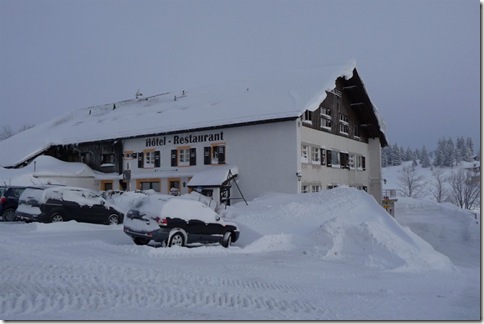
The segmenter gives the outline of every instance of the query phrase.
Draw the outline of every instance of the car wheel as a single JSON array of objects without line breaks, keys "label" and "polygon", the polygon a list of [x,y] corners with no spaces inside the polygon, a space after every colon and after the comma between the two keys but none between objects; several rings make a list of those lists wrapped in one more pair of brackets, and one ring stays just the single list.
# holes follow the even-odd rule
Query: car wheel
[{"label": "car wheel", "polygon": [[118,215],[114,214],[111,214],[108,219],[108,225],[117,225],[119,223],[119,219]]},{"label": "car wheel", "polygon": [[3,215],[3,220],[6,221],[14,221],[16,217],[15,216],[15,211],[13,209],[9,209],[5,211]]},{"label": "car wheel", "polygon": [[221,245],[226,248],[227,248],[231,245],[232,241],[232,233],[230,232],[225,232],[223,237],[221,241]]},{"label": "car wheel", "polygon": [[150,239],[142,238],[138,237],[134,237],[136,238],[133,238],[134,243],[137,245],[147,245],[150,241]]},{"label": "car wheel", "polygon": [[64,221],[63,217],[60,213],[56,213],[52,216],[51,221],[52,223],[57,222],[62,222]]},{"label": "car wheel", "polygon": [[169,244],[170,248],[172,246],[184,246],[184,238],[181,232],[175,232],[171,237]]}]

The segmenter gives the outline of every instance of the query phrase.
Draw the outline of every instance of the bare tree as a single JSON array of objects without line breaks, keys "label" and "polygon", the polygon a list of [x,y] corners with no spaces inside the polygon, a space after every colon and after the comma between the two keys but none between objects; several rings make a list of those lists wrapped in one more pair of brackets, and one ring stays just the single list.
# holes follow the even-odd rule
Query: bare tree
[{"label": "bare tree", "polygon": [[444,201],[447,195],[447,191],[445,187],[446,180],[447,180],[443,169],[439,168],[437,168],[432,171],[432,181],[433,189],[431,189],[431,192],[434,197],[438,203]]},{"label": "bare tree", "polygon": [[9,125],[2,125],[0,129],[0,141],[4,140],[14,135],[14,132]]},{"label": "bare tree", "polygon": [[400,193],[401,191],[402,196],[416,198],[422,197],[425,187],[425,183],[423,175],[417,175],[415,168],[411,166],[404,166],[401,171],[399,177],[398,177],[401,182]]},{"label": "bare tree", "polygon": [[462,208],[467,209],[471,209],[478,206],[480,203],[480,182],[473,179],[471,173],[463,169],[459,169],[458,171],[454,171],[449,178],[449,183],[451,186],[451,192],[449,197],[451,202],[456,205]]}]

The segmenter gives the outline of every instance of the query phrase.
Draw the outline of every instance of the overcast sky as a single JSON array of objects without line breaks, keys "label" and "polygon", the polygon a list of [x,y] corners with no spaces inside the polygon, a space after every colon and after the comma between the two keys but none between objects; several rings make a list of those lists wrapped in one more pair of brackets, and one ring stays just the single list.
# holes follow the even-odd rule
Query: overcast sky
[{"label": "overcast sky", "polygon": [[8,125],[15,130],[26,124],[38,124],[75,109],[134,98],[139,88],[146,96],[172,90],[214,84],[258,74],[296,68],[308,68],[354,59],[372,101],[378,108],[387,125],[387,136],[390,143],[415,148],[425,145],[434,150],[440,137],[473,137],[476,150],[480,143],[480,2],[476,0],[182,0],[0,0],[0,126]]}]

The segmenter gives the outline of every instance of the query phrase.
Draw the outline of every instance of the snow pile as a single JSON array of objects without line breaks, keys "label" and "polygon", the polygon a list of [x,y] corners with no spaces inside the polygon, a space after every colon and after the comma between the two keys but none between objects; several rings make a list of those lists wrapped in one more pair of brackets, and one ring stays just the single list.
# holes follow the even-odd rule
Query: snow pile
[{"label": "snow pile", "polygon": [[444,203],[440,204],[429,200],[409,198],[410,197],[399,197],[396,203],[396,218],[399,223],[410,228],[415,233],[431,244],[436,250],[450,257],[453,263],[460,265],[479,265],[480,257],[480,218],[478,214],[459,208],[451,203]]},{"label": "snow pile", "polygon": [[[241,225],[241,235],[238,244],[250,250],[269,247],[276,250],[279,245],[281,250],[296,250],[301,249],[303,253],[314,257],[345,262],[360,266],[367,266],[401,271],[440,270],[452,270],[453,266],[449,258],[434,250],[432,246],[408,229],[401,226],[367,193],[351,188],[338,188],[317,193],[300,195],[280,194],[269,194],[246,205],[240,203],[230,208],[226,215]],[[246,234],[246,229],[251,229]]]}]

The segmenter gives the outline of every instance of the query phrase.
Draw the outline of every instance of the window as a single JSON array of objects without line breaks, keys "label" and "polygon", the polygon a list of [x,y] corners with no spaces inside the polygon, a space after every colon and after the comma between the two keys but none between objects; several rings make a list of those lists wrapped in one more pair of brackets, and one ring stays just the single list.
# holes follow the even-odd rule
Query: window
[{"label": "window", "polygon": [[196,148],[184,147],[179,147],[179,148],[171,150],[171,166],[191,166],[196,165]]},{"label": "window", "polygon": [[335,151],[331,151],[331,166],[334,167],[340,167],[340,152]]},{"label": "window", "polygon": [[321,109],[321,115],[325,117],[329,117],[329,119],[331,119],[332,113],[331,108],[323,107]]},{"label": "window", "polygon": [[155,157],[155,151],[145,151],[144,154],[144,163],[143,167],[146,168],[152,168],[154,167]]},{"label": "window", "polygon": [[305,184],[302,184],[301,187],[301,193],[308,193],[309,191],[309,185]]},{"label": "window", "polygon": [[217,144],[209,147],[204,147],[204,163],[205,165],[216,164],[225,164],[226,154],[226,148],[225,144]]},{"label": "window", "polygon": [[341,114],[340,113],[339,125],[340,130],[339,130],[341,134],[343,134],[348,135],[349,131],[349,120],[347,115]]},{"label": "window", "polygon": [[321,188],[322,187],[318,184],[316,185],[311,185],[311,192],[320,192]]},{"label": "window", "polygon": [[354,170],[355,168],[354,162],[355,160],[355,156],[354,154],[350,154],[349,157],[349,168],[350,170]]},{"label": "window", "polygon": [[340,162],[341,168],[345,168],[349,169],[349,155],[350,154],[341,152],[340,155]]},{"label": "window", "polygon": [[354,125],[354,137],[355,137],[359,138],[360,136],[359,127],[358,125]]},{"label": "window", "polygon": [[320,123],[320,127],[326,129],[331,130],[331,117],[323,115],[321,117]]},{"label": "window", "polygon": [[140,181],[140,190],[147,190],[151,189],[157,192],[160,192],[160,182],[158,181]]},{"label": "window", "polygon": [[114,164],[115,162],[115,154],[113,153],[106,153],[101,155],[101,164]]},{"label": "window", "polygon": [[319,164],[321,163],[320,156],[320,148],[318,147],[311,146],[311,163],[315,164]]},{"label": "window", "polygon": [[321,160],[322,151],[322,150],[319,146],[315,146],[306,144],[302,144],[301,147],[301,162],[304,163],[308,163],[320,165],[325,163]]},{"label": "window", "polygon": [[149,149],[144,151],[137,154],[138,158],[137,159],[138,164],[138,168],[151,168],[160,167],[160,151],[156,151],[153,149]]},{"label": "window", "polygon": [[301,148],[301,161],[304,163],[309,163],[309,158],[308,151],[309,149],[307,145],[302,145]]},{"label": "window", "polygon": [[188,166],[190,162],[190,149],[188,148],[181,148],[179,149],[178,150],[178,166]]},{"label": "window", "polygon": [[132,151],[125,151],[123,154],[123,159],[128,160],[130,160],[136,158],[136,154]]},{"label": "window", "polygon": [[306,110],[303,115],[302,118],[303,122],[305,123],[312,124],[312,112],[310,110]]},{"label": "window", "polygon": [[356,169],[359,170],[366,170],[366,167],[365,162],[366,164],[365,157],[363,156],[357,156],[356,161]]}]

